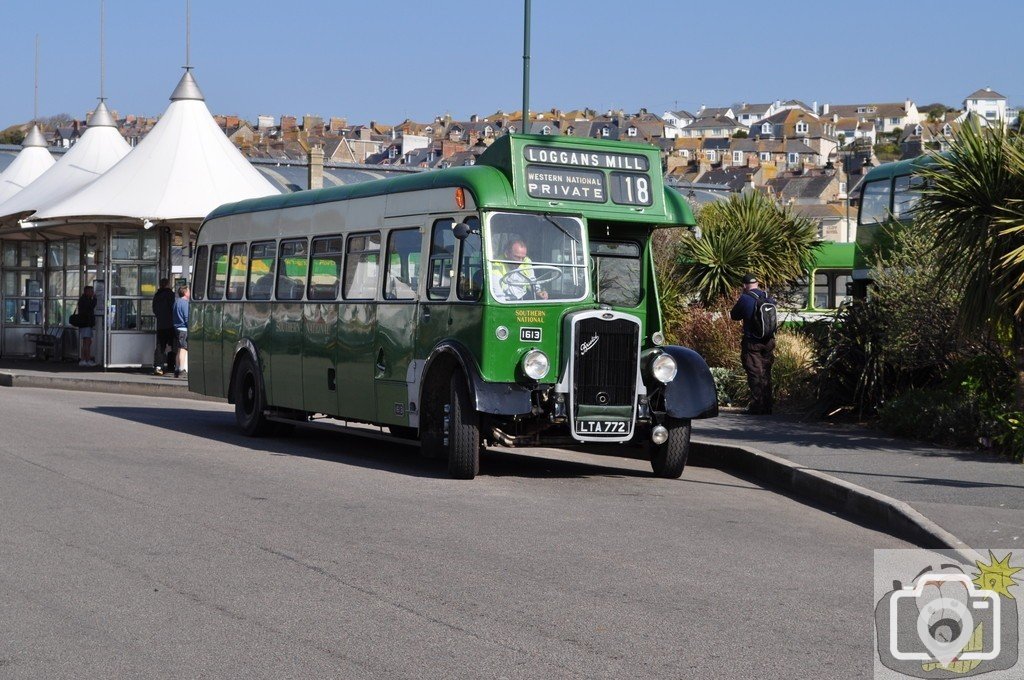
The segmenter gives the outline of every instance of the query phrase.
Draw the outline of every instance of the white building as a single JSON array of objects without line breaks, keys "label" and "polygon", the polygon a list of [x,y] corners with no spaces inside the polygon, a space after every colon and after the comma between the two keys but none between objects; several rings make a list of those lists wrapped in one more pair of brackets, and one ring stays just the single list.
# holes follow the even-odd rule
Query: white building
[{"label": "white building", "polygon": [[665,111],[662,117],[664,124],[664,137],[668,139],[674,139],[682,136],[682,129],[694,122],[695,118],[692,114],[684,110],[677,111]]},{"label": "white building", "polygon": [[1006,97],[988,87],[976,91],[968,96],[963,103],[967,112],[974,113],[988,121],[1000,120],[1006,122],[1017,116],[1015,111],[1012,116],[1008,110]]}]

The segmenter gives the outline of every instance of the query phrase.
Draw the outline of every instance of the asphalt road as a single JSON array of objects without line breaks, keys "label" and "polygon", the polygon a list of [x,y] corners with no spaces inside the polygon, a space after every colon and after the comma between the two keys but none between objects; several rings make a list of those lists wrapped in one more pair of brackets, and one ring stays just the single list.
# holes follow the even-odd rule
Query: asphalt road
[{"label": "asphalt road", "polygon": [[449,481],[441,464],[420,459],[415,448],[306,429],[286,439],[249,440],[236,434],[228,406],[193,401],[4,387],[0,402],[0,677],[505,678],[870,678],[872,666],[872,550],[906,544],[713,469],[690,467],[681,480],[653,480],[644,461],[545,451],[488,454],[480,477],[470,482]]}]

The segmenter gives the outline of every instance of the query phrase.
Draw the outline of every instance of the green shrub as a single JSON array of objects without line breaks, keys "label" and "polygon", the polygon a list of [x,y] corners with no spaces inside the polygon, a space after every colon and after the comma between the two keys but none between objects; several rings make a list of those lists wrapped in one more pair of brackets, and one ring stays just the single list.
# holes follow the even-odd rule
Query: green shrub
[{"label": "green shrub", "polygon": [[747,403],[749,393],[745,373],[740,370],[733,370],[722,367],[712,367],[710,370],[715,383],[719,406],[730,406]]}]

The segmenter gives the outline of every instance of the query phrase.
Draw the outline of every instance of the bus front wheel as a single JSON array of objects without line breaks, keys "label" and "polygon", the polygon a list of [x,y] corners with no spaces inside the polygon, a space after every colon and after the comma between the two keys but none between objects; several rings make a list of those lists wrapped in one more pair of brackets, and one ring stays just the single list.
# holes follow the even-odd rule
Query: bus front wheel
[{"label": "bus front wheel", "polygon": [[689,454],[691,425],[689,420],[670,417],[666,417],[663,424],[668,431],[668,438],[663,444],[650,444],[651,462],[654,475],[661,478],[674,479],[681,476]]},{"label": "bus front wheel", "polygon": [[264,414],[266,407],[266,399],[262,382],[262,377],[253,359],[249,356],[244,356],[236,367],[236,374],[234,382],[234,397],[236,421],[240,430],[247,436],[267,436],[272,434],[275,429],[274,423],[268,420]]},{"label": "bus front wheel", "polygon": [[457,372],[452,375],[450,390],[450,397],[446,415],[448,444],[447,449],[449,475],[456,479],[472,479],[479,473],[480,459],[480,436],[479,419],[465,379],[461,373]]}]

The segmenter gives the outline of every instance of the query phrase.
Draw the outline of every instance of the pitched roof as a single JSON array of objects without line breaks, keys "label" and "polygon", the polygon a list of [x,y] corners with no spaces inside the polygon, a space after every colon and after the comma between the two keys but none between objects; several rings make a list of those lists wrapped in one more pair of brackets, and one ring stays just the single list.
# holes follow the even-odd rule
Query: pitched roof
[{"label": "pitched roof", "polygon": [[978,90],[964,98],[966,99],[995,100],[1006,100],[1005,96],[987,87]]},{"label": "pitched roof", "polygon": [[801,175],[797,176],[783,176],[772,178],[766,181],[766,185],[779,197],[785,199],[808,199],[821,198],[828,190],[835,179],[834,175]]},{"label": "pitched roof", "polygon": [[[830,106],[830,114],[839,116],[840,118],[849,117],[861,118],[868,116],[875,118],[901,117],[907,114],[904,101],[897,103],[875,103],[836,105]],[[860,112],[859,109],[865,109]]]},{"label": "pitched roof", "polygon": [[727,127],[732,128],[743,127],[733,119],[723,116],[716,116],[712,118],[703,117],[696,120],[682,129],[688,130],[707,129]]},{"label": "pitched roof", "polygon": [[764,114],[772,107],[772,103],[754,104],[745,103],[734,112],[738,115],[745,114]]},{"label": "pitched roof", "polygon": [[698,112],[697,117],[698,119],[722,117],[726,116],[731,109],[731,107],[705,107]]},{"label": "pitched roof", "polygon": [[47,170],[56,163],[47,149],[46,142],[39,130],[38,126],[34,126],[24,140],[22,149],[14,160],[0,175],[0,203],[7,201],[32,183]]}]

